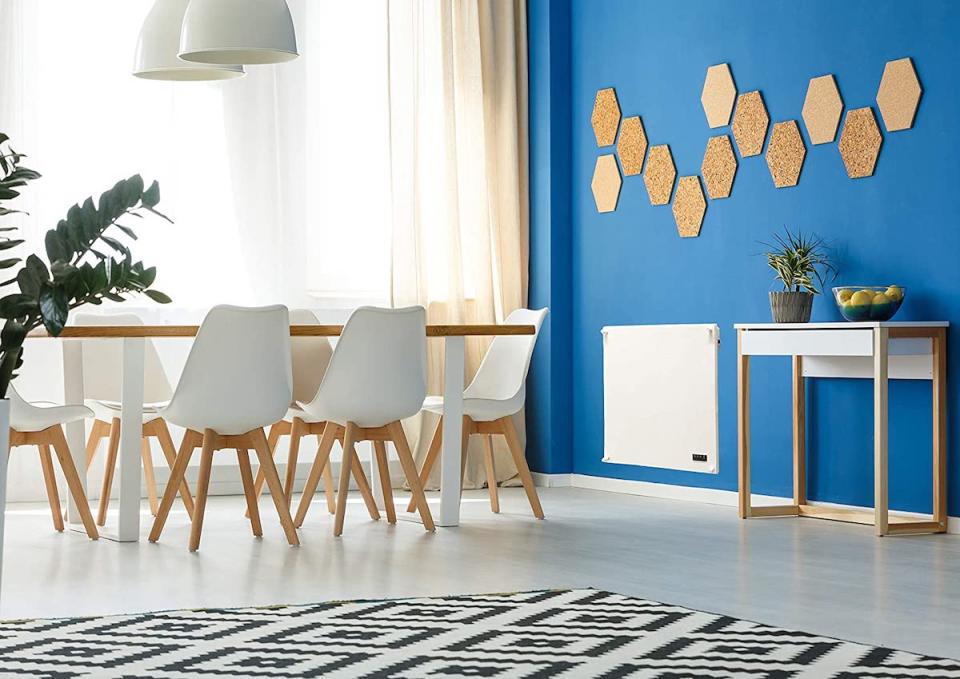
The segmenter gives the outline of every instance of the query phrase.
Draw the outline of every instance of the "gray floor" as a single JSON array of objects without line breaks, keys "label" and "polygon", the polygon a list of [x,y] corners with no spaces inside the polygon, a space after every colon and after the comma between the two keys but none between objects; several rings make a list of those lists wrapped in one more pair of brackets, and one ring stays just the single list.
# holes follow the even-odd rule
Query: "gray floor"
[{"label": "gray floor", "polygon": [[185,513],[172,514],[161,543],[118,544],[103,540],[92,544],[79,534],[55,534],[45,505],[10,505],[0,617],[6,618],[82,615],[190,607],[313,602],[321,600],[510,591],[544,588],[594,587],[825,635],[935,655],[960,657],[960,536],[925,536],[876,539],[868,527],[806,519],[766,519],[741,522],[731,508],[583,490],[554,488],[540,490],[548,519],[540,523],[531,517],[520,489],[503,489],[503,514],[491,515],[482,492],[465,493],[463,526],[428,535],[416,523],[372,523],[360,503],[351,502],[343,538],[331,537],[332,520],[316,502],[301,532],[303,546],[288,548],[267,500],[262,504],[265,538],[252,539],[238,498],[212,498],[208,506],[202,547],[196,555],[186,552],[188,525]]}]

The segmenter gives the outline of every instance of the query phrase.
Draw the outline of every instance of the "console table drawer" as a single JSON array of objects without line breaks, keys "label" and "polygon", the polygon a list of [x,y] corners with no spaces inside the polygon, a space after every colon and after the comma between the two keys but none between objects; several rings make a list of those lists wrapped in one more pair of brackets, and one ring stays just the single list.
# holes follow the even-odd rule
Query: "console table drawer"
[{"label": "console table drawer", "polygon": [[867,329],[793,330],[751,330],[741,331],[740,346],[742,355],[773,355],[777,356],[790,355],[813,356],[873,356],[873,329]]}]

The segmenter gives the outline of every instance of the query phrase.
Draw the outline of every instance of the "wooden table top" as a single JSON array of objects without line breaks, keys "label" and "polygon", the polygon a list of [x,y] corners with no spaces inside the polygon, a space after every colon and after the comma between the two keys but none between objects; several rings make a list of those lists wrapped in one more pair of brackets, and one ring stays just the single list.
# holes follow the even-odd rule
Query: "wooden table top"
[{"label": "wooden table top", "polygon": [[[164,325],[112,326],[66,326],[57,338],[115,338],[148,337],[156,338],[169,337],[196,337],[199,325]],[[535,335],[534,325],[480,324],[431,324],[426,326],[427,337],[518,335]],[[304,337],[311,336],[340,336],[344,325],[290,325],[290,336]],[[53,338],[45,329],[40,328],[29,333],[28,338]]]}]

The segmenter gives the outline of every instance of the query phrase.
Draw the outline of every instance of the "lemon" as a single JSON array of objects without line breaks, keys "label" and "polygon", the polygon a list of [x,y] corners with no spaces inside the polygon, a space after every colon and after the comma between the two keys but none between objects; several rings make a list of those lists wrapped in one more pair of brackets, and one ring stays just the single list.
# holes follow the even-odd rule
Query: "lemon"
[{"label": "lemon", "polygon": [[853,295],[853,291],[849,289],[841,289],[837,294],[839,299],[842,304],[848,302]]},{"label": "lemon", "polygon": [[877,292],[874,296],[872,301],[873,305],[882,305],[889,304],[891,300],[884,292]]},{"label": "lemon", "polygon": [[859,290],[852,295],[848,303],[854,306],[870,306],[873,302],[874,297],[870,290]]},{"label": "lemon", "polygon": [[903,297],[903,293],[902,289],[898,286],[894,285],[895,286],[889,286],[885,292],[886,296],[893,301],[900,301]]}]

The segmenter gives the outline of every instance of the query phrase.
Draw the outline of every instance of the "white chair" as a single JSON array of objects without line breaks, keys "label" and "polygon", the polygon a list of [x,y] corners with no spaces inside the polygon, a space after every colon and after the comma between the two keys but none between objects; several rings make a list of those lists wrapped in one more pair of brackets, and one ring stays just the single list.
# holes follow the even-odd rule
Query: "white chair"
[{"label": "white chair", "polygon": [[[293,383],[293,401],[283,420],[272,425],[268,434],[268,442],[273,452],[282,435],[290,436],[284,491],[289,506],[292,496],[301,440],[306,435],[316,435],[319,444],[326,423],[315,419],[299,407],[298,402],[308,402],[315,396],[322,381],[333,352],[331,344],[326,337],[292,337],[291,344]],[[334,485],[331,468],[328,463],[322,470],[326,499],[329,513],[335,514],[335,502]],[[290,325],[319,325],[317,318],[311,311],[303,309],[290,310]],[[374,502],[365,477],[358,476],[358,483],[367,502]],[[255,482],[255,494],[259,497],[265,481],[263,470],[259,470]],[[359,472],[363,474],[362,466],[358,464]]]},{"label": "white chair", "polygon": [[210,311],[201,325],[178,384],[168,406],[160,411],[162,418],[187,429],[149,537],[151,543],[158,540],[195,448],[203,446],[189,544],[190,552],[199,547],[214,451],[226,448],[236,449],[253,533],[260,538],[262,533],[249,456],[250,448],[255,450],[288,541],[292,545],[298,545],[299,541],[263,429],[282,418],[291,401],[292,385],[288,310],[282,306],[251,308],[218,305]]},{"label": "white chair", "polygon": [[89,537],[95,540],[99,537],[79,475],[77,471],[61,426],[93,415],[87,407],[79,405],[42,407],[26,402],[11,385],[7,392],[10,403],[10,426],[8,456],[13,446],[36,445],[39,451],[42,470],[54,525],[57,531],[64,531],[62,512],[50,450],[52,445],[62,469],[68,488],[78,508],[82,522]]},{"label": "white chair", "polygon": [[342,433],[344,454],[338,487],[334,536],[342,535],[351,471],[359,465],[354,443],[367,440],[374,441],[388,519],[392,524],[396,521],[385,448],[385,441],[393,441],[425,528],[433,532],[434,524],[400,420],[418,413],[426,392],[426,360],[425,311],[422,307],[387,309],[361,307],[355,311],[345,325],[319,389],[311,402],[301,404],[304,411],[315,419],[327,422],[315,460],[307,480],[295,520],[298,527],[302,524],[335,439]]},{"label": "white chair", "polygon": [[[534,515],[541,520],[544,515],[512,416],[521,410],[525,401],[525,383],[532,355],[540,328],[548,310],[544,308],[539,310],[517,309],[505,319],[504,324],[535,325],[536,335],[498,336],[494,338],[472,382],[464,391],[461,476],[466,465],[467,443],[470,435],[478,434],[483,436],[485,464],[491,507],[494,512],[500,511],[491,435],[504,435]],[[442,442],[443,397],[430,395],[424,402],[423,409],[441,415],[420,474],[421,483],[425,485],[439,455]],[[414,509],[411,503],[407,511]]]},{"label": "white chair", "polygon": [[[86,447],[86,468],[89,469],[103,438],[109,439],[97,515],[98,526],[105,524],[116,466],[120,435],[122,340],[82,339],[82,361],[84,392],[87,406],[91,408],[94,419]],[[171,469],[176,459],[176,450],[168,428],[159,411],[170,399],[172,390],[153,342],[145,339],[143,423],[141,451],[147,492],[152,515],[156,515],[158,504],[157,490],[150,444],[150,438],[156,438]],[[140,326],[144,323],[138,315],[126,313],[105,315],[77,314],[75,324],[81,326]],[[192,516],[193,502],[188,486],[184,481],[179,490],[188,515]]]}]

